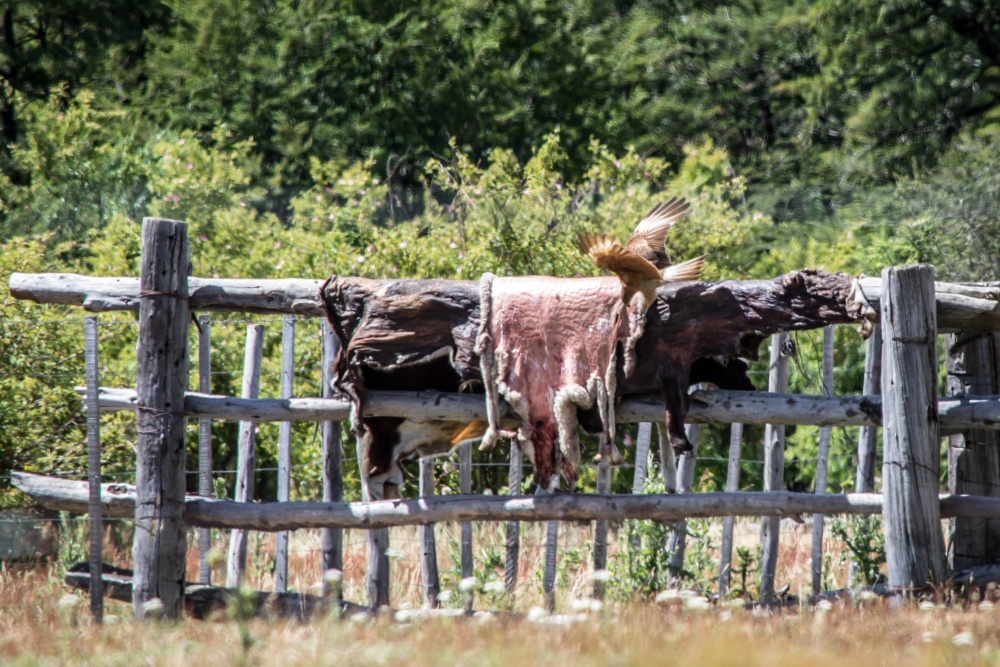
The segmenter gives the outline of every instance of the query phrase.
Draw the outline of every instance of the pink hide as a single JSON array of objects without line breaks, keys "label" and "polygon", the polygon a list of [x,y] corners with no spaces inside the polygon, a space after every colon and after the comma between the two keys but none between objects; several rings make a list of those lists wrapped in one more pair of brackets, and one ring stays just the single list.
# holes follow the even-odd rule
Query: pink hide
[{"label": "pink hide", "polygon": [[[621,284],[617,277],[563,279],[537,276],[501,278],[486,274],[481,283],[481,327],[478,347],[490,410],[490,424],[482,446],[489,447],[497,435],[515,436],[534,467],[535,481],[540,489],[551,491],[558,487],[560,473],[572,489],[575,483],[580,455],[577,409],[598,408],[607,444],[613,442],[617,343],[622,340],[628,356],[641,334],[644,308],[629,312],[623,303]],[[516,412],[519,423],[516,433],[499,433],[496,404],[502,396]],[[627,358],[625,368],[635,365]]]}]

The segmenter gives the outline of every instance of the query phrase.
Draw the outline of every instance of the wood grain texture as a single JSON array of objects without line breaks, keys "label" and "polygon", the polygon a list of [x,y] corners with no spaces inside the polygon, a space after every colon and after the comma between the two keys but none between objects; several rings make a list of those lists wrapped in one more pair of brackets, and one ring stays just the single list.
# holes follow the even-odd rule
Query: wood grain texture
[{"label": "wood grain texture", "polygon": [[883,525],[885,534],[888,585],[895,589],[920,588],[929,582],[943,581],[945,556],[940,520],[940,505],[936,501],[939,489],[940,448],[937,400],[936,328],[933,285],[933,267],[926,265],[887,268],[883,272],[882,326],[883,330],[883,367],[882,384],[884,428],[883,491],[885,498]]},{"label": "wood grain texture", "polygon": [[143,222],[140,277],[136,293],[139,300],[139,336],[137,350],[137,427],[135,531],[133,545],[133,563],[135,568],[133,610],[136,619],[142,617],[143,604],[155,598],[161,599],[167,618],[177,618],[182,611],[186,558],[186,527],[183,520],[186,474],[185,449],[187,420],[183,412],[188,378],[188,279],[190,263],[186,223],[146,217]]}]

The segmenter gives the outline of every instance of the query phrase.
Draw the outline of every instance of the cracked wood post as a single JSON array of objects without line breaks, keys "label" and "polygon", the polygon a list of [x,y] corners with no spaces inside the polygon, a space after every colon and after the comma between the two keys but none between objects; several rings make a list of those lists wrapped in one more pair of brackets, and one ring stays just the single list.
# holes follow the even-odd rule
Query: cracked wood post
[{"label": "cracked wood post", "polygon": [[[284,315],[282,323],[282,346],[280,380],[280,398],[289,399],[293,394],[295,333],[295,318],[290,315]],[[289,502],[292,426],[291,422],[279,422],[277,474],[277,502]],[[289,532],[279,531],[276,537],[275,572],[275,592],[282,593],[287,591]],[[324,567],[324,572],[328,569]]]},{"label": "cracked wood post", "polygon": [[[438,596],[440,592],[440,584],[436,549],[435,524],[421,524],[418,528],[418,538],[421,544],[421,567],[425,606],[436,609],[439,605]],[[422,457],[419,461],[419,497],[428,498],[434,495],[434,459],[430,457]]]},{"label": "cracked wood post", "polygon": [[[644,492],[646,482],[648,474],[649,460],[652,426],[652,422],[641,422],[638,427],[637,431],[634,474],[632,488],[632,493],[637,495]],[[641,547],[641,536],[638,531],[634,531],[630,538],[631,558],[638,554]]]},{"label": "cracked wood post", "polygon": [[[735,517],[726,515],[723,519],[720,547],[720,563],[718,584],[719,598],[723,599],[729,588],[731,576],[731,563],[733,544]],[[739,486],[743,425],[739,423],[732,423],[730,431],[730,436],[726,488],[726,492],[735,492],[739,490]]]},{"label": "cracked wood post", "polygon": [[[508,596],[513,595],[515,590],[518,576],[520,524],[516,521],[510,521],[506,524],[505,547],[506,552],[504,573],[505,577],[505,591]],[[508,485],[508,495],[521,496],[522,472],[522,450],[515,440],[509,440],[509,447],[510,455]]]},{"label": "cracked wood post", "polygon": [[[237,453],[237,473],[234,496],[236,502],[249,503],[253,501],[256,468],[255,463],[255,436],[257,425],[255,421],[240,421],[239,426]],[[264,326],[259,324],[247,326],[247,334],[241,395],[244,398],[256,398],[259,393],[261,363],[262,359]],[[240,528],[231,531],[226,584],[226,588],[239,588],[245,573],[247,554],[247,530]]]},{"label": "cracked wood post", "polygon": [[[341,422],[327,420],[320,423],[321,448],[324,502],[341,502],[343,498],[343,459],[341,439]],[[324,319],[321,324],[320,331],[322,343],[321,366],[321,398],[332,398],[334,393],[332,383],[334,367],[338,353],[338,340],[328,322]],[[321,533],[321,547],[322,571],[343,570],[343,530],[339,528],[325,528]],[[328,593],[326,579],[324,577],[324,595]]]},{"label": "cracked wood post", "polygon": [[[812,570],[812,595],[818,595],[822,587],[824,518],[823,514],[813,514],[813,521],[811,562]],[[833,396],[834,332],[833,326],[826,326],[823,330],[822,375],[822,392],[824,396]],[[815,480],[815,494],[826,494],[831,427],[825,426],[820,429],[819,440],[819,447]]]},{"label": "cracked wood post", "polygon": [[928,583],[943,581],[945,559],[939,498],[940,447],[937,402],[936,324],[934,293],[933,267],[928,265],[886,268],[882,273],[881,321],[883,328],[883,370],[882,383],[884,439],[883,472],[883,518],[886,546],[888,585],[894,589],[920,588]]},{"label": "cracked wood post", "polygon": [[[776,600],[774,588],[779,545],[781,516],[768,516],[761,519],[761,570],[759,590],[760,600],[768,605]],[[768,424],[765,428],[764,443],[764,491],[777,491],[783,489],[784,460],[784,442],[785,426]],[[769,392],[786,393],[788,382],[788,357],[784,349],[789,339],[788,334],[784,332],[771,336],[769,375]]]},{"label": "cracked wood post", "polygon": [[[89,562],[91,572],[101,572],[103,568],[102,549],[101,472],[100,413],[97,399],[99,383],[98,348],[98,320],[96,316],[87,316],[84,323],[86,380],[88,391],[86,400],[87,426],[88,476],[89,505],[88,509],[89,531]],[[103,621],[103,593],[102,578],[98,576],[90,579],[89,588],[91,613],[94,621],[99,624]]]},{"label": "cracked wood post", "polygon": [[[970,430],[948,436],[948,493],[995,497],[1000,496],[1000,432],[986,430]],[[972,396],[995,395],[1000,393],[1000,335],[993,333],[978,335],[960,331],[958,335],[946,335],[947,365],[947,395],[952,396]],[[960,570],[1000,562],[1000,520],[972,517],[955,517],[950,524],[949,562],[951,569]]]},{"label": "cracked wood post", "polygon": [[138,619],[143,616],[144,605],[154,599],[162,601],[166,618],[177,618],[182,614],[186,560],[186,527],[183,520],[186,487],[185,448],[187,419],[183,414],[185,393],[188,381],[188,281],[190,262],[186,223],[146,217],[143,221],[140,277],[139,336],[137,348],[137,430],[135,531],[133,545],[134,580],[133,613]]},{"label": "cracked wood post", "polygon": [[[211,419],[203,418],[198,421],[198,459],[199,463],[198,490],[199,495],[209,498],[213,497],[212,472]],[[211,393],[211,345],[210,338],[211,316],[202,314],[198,319],[199,345],[198,349],[199,391],[206,394]],[[211,548],[212,529],[208,528],[199,528],[198,534],[199,552],[199,584],[211,585],[211,570],[208,560]]]}]

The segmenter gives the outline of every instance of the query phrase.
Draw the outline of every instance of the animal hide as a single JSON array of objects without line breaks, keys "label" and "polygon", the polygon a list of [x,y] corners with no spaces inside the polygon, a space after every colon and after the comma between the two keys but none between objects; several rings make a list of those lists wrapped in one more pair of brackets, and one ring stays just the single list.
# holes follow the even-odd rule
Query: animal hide
[{"label": "animal hide", "polygon": [[[565,279],[535,276],[502,278],[487,274],[481,280],[481,324],[477,344],[487,396],[489,422],[482,446],[488,449],[498,435],[515,437],[534,467],[535,480],[539,488],[551,491],[558,488],[560,473],[573,489],[580,457],[577,411],[597,408],[606,450],[601,454],[611,454],[614,432],[618,351],[623,350],[622,368],[626,376],[635,364],[634,347],[642,332],[645,308],[641,305],[625,308],[620,281],[615,277]],[[499,398],[506,399],[520,422],[515,433],[499,433]]]},{"label": "animal hide", "polygon": [[446,453],[461,441],[478,437],[483,430],[470,429],[470,423],[439,420],[418,421],[392,417],[363,417],[368,390],[456,392],[479,385],[479,360],[473,350],[479,323],[479,292],[473,281],[408,280],[394,281],[331,277],[321,290],[327,317],[339,341],[339,353],[335,363],[333,385],[349,397],[352,403],[351,426],[360,441],[362,477],[373,499],[396,497],[404,479],[400,463],[410,458]]}]

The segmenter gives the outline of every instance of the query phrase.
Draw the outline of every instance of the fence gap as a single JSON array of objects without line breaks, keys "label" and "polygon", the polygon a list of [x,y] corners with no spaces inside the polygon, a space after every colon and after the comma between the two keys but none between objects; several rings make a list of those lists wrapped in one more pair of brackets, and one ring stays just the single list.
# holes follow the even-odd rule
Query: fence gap
[{"label": "fence gap", "polygon": [[[813,521],[811,561],[812,571],[812,593],[818,596],[822,587],[824,516],[820,514],[813,514]],[[834,332],[833,326],[826,326],[823,330],[822,375],[822,392],[824,396],[833,396]],[[831,427],[825,426],[820,429],[814,493],[819,494],[826,493],[830,441],[831,437]]]},{"label": "fence gap", "polygon": [[[774,585],[779,546],[781,516],[768,516],[761,519],[761,570],[759,592],[761,602],[768,604],[775,602]],[[764,491],[778,491],[783,490],[785,425],[766,424],[765,428],[764,443]],[[788,356],[784,351],[790,339],[787,333],[783,332],[771,336],[769,371],[769,393],[786,393],[788,384]]]},{"label": "fence gap", "polygon": [[103,621],[103,556],[101,493],[101,462],[99,392],[98,339],[98,320],[96,316],[86,316],[84,323],[85,365],[87,392],[86,397],[89,499],[88,508],[89,530],[89,551],[90,579],[89,583],[90,607],[93,620],[99,624]]},{"label": "fence gap", "polygon": [[905,589],[943,580],[945,558],[940,519],[939,486],[940,448],[937,407],[936,310],[933,267],[928,264],[905,267],[890,267],[882,272],[881,320],[883,328],[883,373],[882,380],[884,443],[883,468],[883,526],[885,535],[888,584],[892,589]]},{"label": "fence gap", "polygon": [[[254,493],[254,481],[256,469],[255,443],[256,421],[240,421],[237,448],[237,470],[235,484],[234,501],[246,503],[252,502]],[[252,324],[247,326],[247,333],[241,394],[241,398],[257,398],[259,394],[260,374],[263,348],[264,326],[259,324]],[[230,536],[226,585],[229,589],[239,587],[245,574],[247,554],[247,539],[248,531],[244,529],[232,529]]]},{"label": "fence gap", "polygon": [[137,348],[137,407],[136,500],[133,552],[133,614],[142,619],[146,603],[158,598],[162,603],[165,617],[173,619],[182,614],[186,565],[186,527],[183,520],[186,485],[186,418],[183,414],[188,378],[188,340],[189,332],[188,281],[190,262],[186,223],[156,218],[144,218],[142,232],[139,307],[139,338]]},{"label": "fence gap", "polygon": [[[434,608],[439,606],[438,596],[440,592],[440,585],[436,551],[435,524],[421,524],[418,529],[418,535],[421,545],[421,566],[424,595],[424,606]],[[426,498],[434,496],[434,459],[430,457],[424,457],[419,459],[419,497]]]},{"label": "fence gap", "polygon": [[[692,447],[691,451],[682,453],[676,467],[677,493],[682,494],[692,493],[693,481],[700,441],[701,427],[697,424],[686,424],[685,429],[686,436]],[[670,532],[667,547],[670,554],[668,560],[671,582],[678,587],[684,567],[684,560],[686,551],[687,519],[680,519],[675,523]]]},{"label": "fence gap", "polygon": [[[212,476],[212,466],[211,419],[199,419],[198,428],[198,459],[199,463],[198,492],[201,497],[213,497]],[[198,345],[199,393],[211,394],[211,341],[210,337],[211,319],[209,315],[203,314],[198,317]],[[212,528],[199,528],[198,536],[199,548],[199,584],[211,585],[211,569],[208,561],[211,548]]]},{"label": "fence gap", "polygon": [[[324,502],[343,502],[343,458],[341,436],[341,423],[337,421],[324,421],[319,424],[320,430]],[[321,346],[321,382],[320,393],[322,398],[332,398],[334,394],[333,382],[334,376],[334,368],[339,351],[339,341],[328,321],[323,319],[320,326]],[[321,566],[323,574],[330,569],[343,570],[343,528],[324,528],[321,532]],[[324,588],[328,579],[324,576]],[[342,588],[338,594],[342,596]]]},{"label": "fence gap", "polygon": [[[969,430],[948,436],[948,493],[993,497],[1000,497],[1000,432],[987,430]],[[1000,336],[994,333],[979,335],[969,332],[945,335],[947,355],[947,395],[952,396],[974,396],[995,395],[1000,393]],[[950,520],[949,564],[952,569],[960,570],[1000,562],[1000,520],[980,517],[960,516]]]},{"label": "fence gap", "polygon": [[[731,566],[734,532],[735,517],[726,515],[723,519],[720,549],[720,562],[718,588],[720,600],[724,598],[729,589],[731,577]],[[743,425],[739,423],[732,423],[730,431],[730,435],[727,474],[726,491],[731,492],[739,491]]]},{"label": "fence gap", "polygon": [[[294,316],[284,314],[282,322],[282,344],[280,382],[280,398],[287,399],[292,398],[294,381],[295,321]],[[277,473],[277,502],[288,502],[290,498],[290,478],[292,427],[291,422],[279,422]],[[275,591],[281,593],[287,590],[289,531],[279,531],[276,536],[275,575]]]},{"label": "fence gap", "polygon": [[[461,543],[460,566],[462,579],[472,577],[474,573],[472,524],[470,521],[461,521],[460,526],[460,539]],[[459,447],[459,459],[460,493],[464,495],[471,495],[472,449],[472,441],[465,441]]]},{"label": "fence gap", "polygon": [[[519,550],[519,521],[509,521],[506,525],[505,548],[506,552],[505,561],[505,588],[507,595],[513,595],[515,590],[518,576]],[[521,496],[522,470],[522,454],[520,446],[513,439],[509,441],[509,462],[508,495]]]}]

